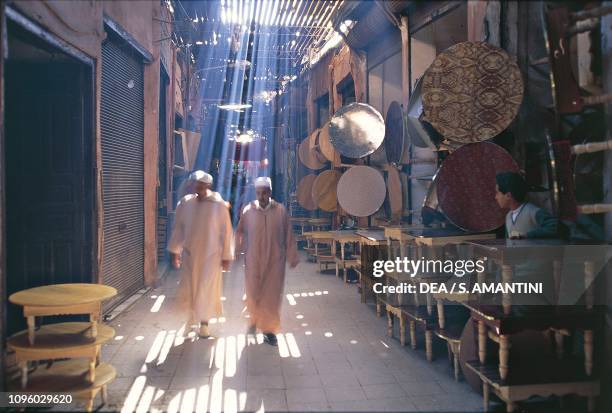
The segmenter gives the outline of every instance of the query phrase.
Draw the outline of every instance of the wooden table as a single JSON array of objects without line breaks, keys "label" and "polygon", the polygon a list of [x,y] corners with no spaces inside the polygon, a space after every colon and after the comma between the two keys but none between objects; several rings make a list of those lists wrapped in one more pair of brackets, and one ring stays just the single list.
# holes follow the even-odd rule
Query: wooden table
[{"label": "wooden table", "polygon": [[[474,240],[480,240],[495,239],[495,234],[491,233],[476,233],[478,234],[466,233],[459,230],[442,228],[438,229],[430,228],[432,229],[414,230],[405,231],[405,235],[409,241],[413,243],[416,247],[416,257],[424,256],[429,259],[444,259],[443,254],[440,253],[440,247],[460,244]],[[439,322],[441,328],[445,328],[444,317],[443,299],[437,302]],[[433,295],[428,293],[426,296],[427,308],[428,314],[432,315],[433,299]]]},{"label": "wooden table", "polygon": [[314,231],[320,231],[325,227],[330,227],[331,225],[331,219],[327,218],[311,218],[307,221]]},{"label": "wooden table", "polygon": [[[437,299],[437,312],[434,312],[433,303],[435,298],[433,293],[425,293],[426,312],[421,305],[422,299],[418,292],[413,295],[414,303],[406,303],[401,294],[395,302],[388,302],[386,307],[389,327],[388,331],[392,332],[393,317],[403,313],[404,318],[398,317],[400,322],[400,343],[404,344],[405,320],[409,321],[410,338],[412,347],[416,349],[415,324],[422,324],[425,332],[425,346],[427,361],[433,361],[433,335],[435,334],[446,341],[452,352],[456,378],[459,373],[458,359],[459,345],[458,328],[445,325],[444,299]],[[399,257],[403,260],[404,258],[419,259],[423,257],[429,259],[442,259],[440,251],[444,246],[460,244],[468,240],[486,238],[494,238],[495,234],[473,234],[454,229],[413,227],[399,228],[389,227],[385,232],[389,240],[389,255],[390,259],[397,257],[399,251]],[[388,273],[388,279],[397,283],[408,282],[416,285],[433,282],[441,283],[447,281],[451,276],[444,274],[418,274],[411,276],[402,274]],[[399,242],[399,250],[393,247],[395,241]],[[437,316],[438,320],[438,326],[431,320]]]},{"label": "wooden table", "polygon": [[350,268],[355,268],[360,265],[360,261],[359,257],[354,257],[348,258],[346,255],[346,251],[345,244],[359,244],[361,237],[353,230],[338,230],[334,232],[334,241],[340,245],[340,256],[335,258],[336,270],[336,276],[339,277],[339,271],[343,270],[343,279],[346,284],[347,280],[347,270]]},{"label": "wooden table", "polygon": [[300,232],[296,234],[296,237],[298,241],[302,241],[304,240],[303,235],[304,237],[305,227],[309,225],[308,222],[311,218],[307,217],[290,217],[289,220],[292,225],[296,225],[300,227]]},{"label": "wooden table", "polygon": [[102,301],[115,296],[117,292],[116,288],[100,284],[76,284],[59,284],[37,287],[15,293],[8,298],[11,303],[22,306],[24,310],[24,315],[27,319],[29,344],[34,345],[35,316],[40,316],[86,314],[90,315],[91,331],[92,338],[97,336],[97,325],[100,315]]},{"label": "wooden table", "polygon": [[37,332],[36,344],[29,344],[29,331],[23,331],[14,335],[7,340],[7,345],[9,349],[14,351],[16,359],[21,371],[21,387],[26,389],[28,378],[28,361],[55,360],[66,358],[85,358],[89,360],[89,373],[88,380],[94,383],[96,366],[100,361],[100,351],[103,344],[114,337],[116,331],[111,327],[104,324],[99,324],[98,334],[93,338],[90,323],[82,322],[68,322],[42,326]]},{"label": "wooden table", "polygon": [[25,389],[21,388],[19,384],[19,380],[13,380],[8,383],[8,387],[9,391],[16,391],[32,393],[58,393],[71,394],[78,398],[87,400],[86,410],[90,413],[93,409],[93,403],[97,394],[101,391],[102,399],[103,403],[107,403],[108,392],[107,391],[107,384],[111,382],[116,376],[116,371],[114,367],[106,363],[101,363],[96,367],[94,382],[88,380],[89,370],[89,364],[87,360],[77,359],[55,362],[49,367],[40,365],[34,372],[30,374],[30,379]]},{"label": "wooden table", "polygon": [[[311,231],[304,234],[307,240],[313,244],[313,248],[308,251],[312,251],[316,262],[319,264],[320,272],[322,269],[322,265],[335,262],[335,241],[334,231]],[[329,245],[330,249],[330,253],[329,255],[321,253],[318,244]]]},{"label": "wooden table", "polygon": [[559,396],[568,395],[575,395],[587,398],[587,412],[595,412],[595,399],[600,393],[600,381],[580,373],[579,363],[575,360],[566,360],[562,363],[557,360],[548,360],[542,368],[535,369],[527,367],[523,373],[515,374],[511,383],[501,378],[495,366],[491,364],[483,365],[476,361],[466,362],[467,369],[477,374],[482,383],[483,395],[483,411],[488,412],[489,399],[491,391],[505,402],[507,412],[514,412],[517,402],[527,400],[535,396],[546,397],[553,395]]},{"label": "wooden table", "polygon": [[363,245],[378,246],[383,246],[387,244],[387,239],[385,235],[384,230],[367,230],[363,229],[355,231],[355,232],[360,238],[359,242]]},{"label": "wooden table", "polygon": [[387,226],[383,226],[384,233],[387,238],[403,242],[410,240],[413,237],[408,236],[407,231],[414,230],[419,230],[426,229],[420,224],[418,225],[405,225]]},{"label": "wooden table", "polygon": [[[502,306],[486,305],[466,304],[472,312],[473,318],[478,321],[479,357],[483,364],[486,356],[486,338],[491,338],[499,342],[500,354],[499,373],[502,380],[508,376],[508,363],[510,344],[510,335],[518,331],[507,326],[513,322],[522,325],[519,329],[543,329],[551,327],[557,327],[556,335],[562,334],[560,330],[564,328],[575,328],[584,330],[585,373],[590,376],[593,368],[593,323],[596,319],[593,312],[594,296],[592,285],[596,274],[596,263],[604,261],[611,251],[609,245],[585,245],[575,244],[569,245],[557,240],[496,240],[492,241],[476,241],[469,243],[473,248],[472,255],[480,255],[488,257],[501,265],[501,277],[503,283],[512,283],[515,265],[528,263],[534,260],[538,260],[552,263],[553,277],[556,298],[558,299],[564,262],[566,266],[577,260],[583,263],[584,273],[585,303],[584,307],[554,305],[538,306],[543,314],[541,317],[530,316],[517,317],[513,312],[510,294],[502,294]],[[488,334],[486,329],[491,329],[495,334]]]},{"label": "wooden table", "polygon": [[[372,287],[373,283],[370,272],[370,265],[374,258],[371,255],[368,251],[368,247],[379,247],[386,246],[387,242],[388,242],[383,230],[370,230],[362,229],[355,232],[360,237],[359,241],[361,250],[361,268],[365,271],[360,271],[361,302],[366,303],[367,289]],[[378,317],[382,316],[382,311],[384,307],[384,302],[379,297],[375,295],[376,303],[376,313]],[[384,256],[378,257],[378,259],[386,259],[387,252],[385,248]],[[378,253],[383,253],[383,251],[379,249]]]}]

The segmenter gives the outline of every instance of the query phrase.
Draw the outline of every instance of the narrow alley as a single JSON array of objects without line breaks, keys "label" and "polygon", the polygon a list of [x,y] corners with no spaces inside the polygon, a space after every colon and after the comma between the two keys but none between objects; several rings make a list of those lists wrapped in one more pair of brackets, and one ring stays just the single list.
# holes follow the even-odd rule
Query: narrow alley
[{"label": "narrow alley", "polygon": [[0,411],[145,412],[309,412],[612,413],[612,1],[427,0],[0,0]]},{"label": "narrow alley", "polygon": [[224,317],[210,326],[215,339],[198,339],[194,332],[183,340],[185,322],[172,313],[173,296],[179,277],[171,272],[159,287],[149,291],[136,304],[109,323],[116,329],[115,339],[103,348],[103,357],[117,367],[118,378],[109,385],[110,403],[102,410],[187,412],[194,411],[435,411],[478,411],[482,409],[482,399],[464,382],[455,382],[444,351],[438,352],[433,363],[428,363],[422,355],[400,346],[397,340],[386,338],[386,319],[376,317],[374,307],[361,304],[356,284],[344,284],[332,275],[318,273],[316,265],[302,260],[298,267],[288,271],[282,314],[282,331],[277,348],[264,344],[261,335],[249,338],[245,335],[247,322],[244,317],[242,265],[236,263],[231,272],[224,275]]}]

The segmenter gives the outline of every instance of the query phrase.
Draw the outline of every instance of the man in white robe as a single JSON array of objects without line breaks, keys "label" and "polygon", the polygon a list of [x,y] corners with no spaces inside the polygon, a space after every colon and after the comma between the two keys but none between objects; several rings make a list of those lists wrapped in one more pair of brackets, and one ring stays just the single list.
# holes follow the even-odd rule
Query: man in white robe
[{"label": "man in white robe", "polygon": [[231,221],[226,203],[217,192],[211,191],[212,176],[202,171],[195,171],[194,175],[195,179],[195,193],[184,196],[177,207],[174,230],[168,248],[172,258],[172,264],[176,269],[181,268],[181,278],[176,299],[179,308],[189,313],[189,325],[200,322],[200,336],[209,337],[208,322],[211,318],[219,317],[222,312],[221,296],[222,292],[222,271],[227,271],[233,258],[233,242]]},{"label": "man in white robe", "polygon": [[297,245],[294,239],[286,210],[284,206],[271,199],[271,183],[270,178],[263,177],[255,179],[256,200],[246,205],[243,209],[236,233],[238,250],[245,252],[245,284],[247,308],[250,318],[248,333],[253,334],[258,329],[263,332],[266,342],[272,345],[277,345],[276,333],[280,330],[280,312],[284,285],[286,260],[293,269],[298,263]]}]

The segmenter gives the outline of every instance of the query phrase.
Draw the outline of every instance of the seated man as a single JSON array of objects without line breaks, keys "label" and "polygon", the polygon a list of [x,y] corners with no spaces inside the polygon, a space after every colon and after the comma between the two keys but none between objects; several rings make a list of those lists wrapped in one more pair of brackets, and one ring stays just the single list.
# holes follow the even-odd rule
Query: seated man
[{"label": "seated man", "polygon": [[513,172],[503,172],[496,175],[496,193],[495,198],[499,206],[503,209],[510,209],[507,214],[505,223],[506,229],[506,237],[511,239],[534,238],[555,238],[559,236],[558,227],[558,220],[554,217],[546,210],[526,201],[527,195],[527,184],[520,174]]}]

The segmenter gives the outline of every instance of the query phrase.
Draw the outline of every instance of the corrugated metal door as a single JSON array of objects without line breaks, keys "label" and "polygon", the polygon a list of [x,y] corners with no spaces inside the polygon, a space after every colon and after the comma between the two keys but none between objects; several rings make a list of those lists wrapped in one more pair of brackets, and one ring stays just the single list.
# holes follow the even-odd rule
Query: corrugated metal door
[{"label": "corrugated metal door", "polygon": [[104,232],[102,270],[101,278],[103,283],[117,288],[118,293],[117,297],[105,303],[105,311],[114,307],[144,285],[144,100],[144,69],[142,60],[129,45],[109,34],[109,38],[102,44],[101,136],[104,221],[103,226]]}]

